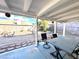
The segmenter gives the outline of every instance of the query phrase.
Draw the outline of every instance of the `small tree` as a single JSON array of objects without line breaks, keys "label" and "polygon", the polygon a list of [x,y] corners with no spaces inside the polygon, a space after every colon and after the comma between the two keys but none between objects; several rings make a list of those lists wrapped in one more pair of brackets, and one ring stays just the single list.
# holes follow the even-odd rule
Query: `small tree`
[{"label": "small tree", "polygon": [[48,21],[46,20],[42,20],[39,22],[38,23],[39,30],[46,32],[48,28]]}]

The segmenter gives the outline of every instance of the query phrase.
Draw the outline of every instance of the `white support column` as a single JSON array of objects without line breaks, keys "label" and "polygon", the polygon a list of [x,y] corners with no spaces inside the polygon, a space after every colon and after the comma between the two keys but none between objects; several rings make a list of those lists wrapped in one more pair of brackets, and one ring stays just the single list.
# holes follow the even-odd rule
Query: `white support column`
[{"label": "white support column", "polygon": [[63,23],[63,36],[65,36],[65,33],[66,23]]},{"label": "white support column", "polygon": [[38,18],[36,18],[36,25],[35,36],[35,46],[37,46],[38,34],[38,27],[37,29],[38,23]]},{"label": "white support column", "polygon": [[56,21],[54,21],[54,32],[55,34],[57,29],[56,28]]}]

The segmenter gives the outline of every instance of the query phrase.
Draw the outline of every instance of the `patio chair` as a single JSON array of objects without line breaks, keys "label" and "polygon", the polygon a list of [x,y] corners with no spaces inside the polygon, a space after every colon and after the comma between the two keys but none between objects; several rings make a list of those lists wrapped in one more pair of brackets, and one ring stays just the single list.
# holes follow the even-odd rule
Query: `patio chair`
[{"label": "patio chair", "polygon": [[78,59],[79,53],[79,42],[73,51],[72,54],[75,54],[77,59]]},{"label": "patio chair", "polygon": [[52,34],[53,38],[56,38],[57,36],[57,34]]},{"label": "patio chair", "polygon": [[48,45],[47,38],[47,37],[46,33],[42,33],[41,35],[43,43],[44,42],[43,46],[45,49],[49,49],[50,47],[50,45]]}]

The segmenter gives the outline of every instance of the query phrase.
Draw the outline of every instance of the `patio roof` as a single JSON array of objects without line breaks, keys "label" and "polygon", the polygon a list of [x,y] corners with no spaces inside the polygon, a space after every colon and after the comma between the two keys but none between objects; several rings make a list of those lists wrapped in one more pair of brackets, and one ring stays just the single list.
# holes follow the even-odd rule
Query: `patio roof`
[{"label": "patio roof", "polygon": [[77,20],[78,22],[79,16],[79,0],[0,0],[0,11],[3,12],[10,12],[12,14],[23,15],[29,17],[37,17],[41,19],[48,19],[54,21],[66,22],[71,21]]}]

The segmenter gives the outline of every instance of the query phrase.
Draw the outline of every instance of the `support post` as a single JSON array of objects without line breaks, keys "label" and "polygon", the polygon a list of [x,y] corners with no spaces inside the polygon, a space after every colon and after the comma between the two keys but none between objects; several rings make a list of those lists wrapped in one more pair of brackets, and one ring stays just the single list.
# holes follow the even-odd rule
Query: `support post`
[{"label": "support post", "polygon": [[65,35],[66,23],[63,23],[63,36],[65,36]]},{"label": "support post", "polygon": [[56,21],[54,21],[54,35],[56,32]]},{"label": "support post", "polygon": [[36,27],[35,31],[36,29],[35,34],[35,46],[37,46],[38,34],[38,18],[36,16]]}]

